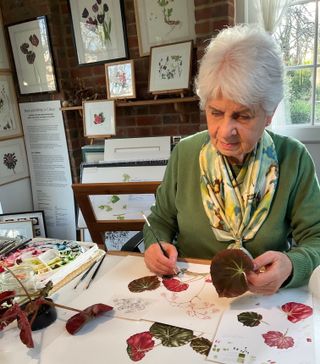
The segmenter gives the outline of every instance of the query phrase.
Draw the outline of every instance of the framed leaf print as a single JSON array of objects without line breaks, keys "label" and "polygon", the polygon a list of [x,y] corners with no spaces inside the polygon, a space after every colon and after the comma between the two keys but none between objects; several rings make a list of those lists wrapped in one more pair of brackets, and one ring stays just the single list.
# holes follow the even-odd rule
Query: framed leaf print
[{"label": "framed leaf print", "polygon": [[57,90],[52,54],[51,52],[47,24],[45,15],[32,20],[8,26],[8,30],[18,81],[20,92],[22,94],[29,94],[45,92],[52,92]]},{"label": "framed leaf print", "polygon": [[124,13],[123,0],[69,0],[72,20],[74,37],[79,64],[87,64],[101,62],[109,62],[128,58],[128,53]]},{"label": "framed leaf print", "polygon": [[149,92],[154,94],[161,93],[177,93],[190,88],[191,64],[192,41],[185,42],[177,43],[161,46],[156,46],[151,48],[150,64],[149,71],[150,71],[149,78]]},{"label": "framed leaf print", "polygon": [[195,13],[194,0],[173,0],[169,1],[147,0],[134,0],[136,22],[140,56],[144,56],[149,55],[151,47],[158,45],[195,39]]},{"label": "framed leaf print", "polygon": [[135,84],[134,65],[134,60],[129,60],[127,61],[118,62],[106,64],[105,65],[106,80],[107,92],[107,99],[120,99],[135,98],[136,96]]},{"label": "framed leaf print", "polygon": [[2,15],[0,11],[0,50],[1,48],[0,57],[0,69],[10,69],[10,67],[8,55],[7,50],[4,33],[4,28],[3,26]]},{"label": "framed leaf print", "polygon": [[25,178],[29,176],[28,165],[25,149],[23,138],[17,138],[15,139],[11,139],[4,141],[0,141],[0,185],[1,185]]},{"label": "framed leaf print", "polygon": [[111,135],[115,135],[115,101],[99,100],[94,101],[87,101],[83,102],[84,122],[84,136],[89,138],[93,138],[102,139]]},{"label": "framed leaf print", "polygon": [[6,139],[14,137],[22,136],[22,130],[20,116],[18,108],[12,75],[8,72],[0,72],[0,139]]}]

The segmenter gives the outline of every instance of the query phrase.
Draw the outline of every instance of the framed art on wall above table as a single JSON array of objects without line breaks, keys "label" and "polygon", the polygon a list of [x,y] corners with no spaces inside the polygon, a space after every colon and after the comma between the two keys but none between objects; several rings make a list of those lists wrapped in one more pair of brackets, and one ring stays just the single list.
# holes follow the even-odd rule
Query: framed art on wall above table
[{"label": "framed art on wall above table", "polygon": [[52,55],[49,38],[49,34],[47,26],[47,21],[45,15],[28,21],[8,26],[8,30],[18,81],[20,92],[22,94],[29,94],[45,92],[52,92],[57,90],[56,80]]},{"label": "framed art on wall above table", "polygon": [[3,24],[1,10],[0,13],[0,51],[1,49],[0,56],[0,69],[10,69],[10,67],[7,49],[5,39],[4,33],[4,29]]}]

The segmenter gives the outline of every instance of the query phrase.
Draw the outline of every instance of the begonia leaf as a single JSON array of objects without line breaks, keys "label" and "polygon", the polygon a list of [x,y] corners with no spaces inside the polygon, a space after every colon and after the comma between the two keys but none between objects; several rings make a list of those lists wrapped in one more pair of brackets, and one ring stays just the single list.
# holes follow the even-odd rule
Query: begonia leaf
[{"label": "begonia leaf", "polygon": [[157,289],[160,285],[160,281],[158,277],[156,276],[147,276],[131,281],[128,285],[128,289],[132,292],[140,292]]},{"label": "begonia leaf", "polygon": [[100,304],[95,304],[88,307],[81,312],[69,318],[66,324],[66,328],[68,332],[72,335],[73,335],[79,331],[86,323],[99,316],[106,312],[110,311],[114,308],[112,307],[104,304],[98,303]]},{"label": "begonia leaf", "polygon": [[258,312],[243,312],[237,315],[238,321],[242,323],[245,326],[250,327],[254,327],[258,326],[261,322],[263,317],[261,316],[263,315],[256,313]]},{"label": "begonia leaf", "polygon": [[210,270],[212,282],[215,287],[219,297],[235,297],[244,293],[248,290],[248,286],[246,277],[246,273],[253,271],[254,266],[251,258],[244,252],[240,249],[226,249],[217,253],[212,260]]},{"label": "begonia leaf", "polygon": [[294,339],[291,337],[278,331],[268,331],[267,333],[263,334],[262,335],[266,344],[271,347],[275,347],[279,349],[287,349],[294,346]]},{"label": "begonia leaf", "polygon": [[127,352],[131,360],[135,361],[139,361],[140,360],[144,357],[146,352],[150,351],[154,346],[155,342],[152,339],[152,335],[150,332],[146,331],[141,333],[135,334],[131,336],[127,339]]},{"label": "begonia leaf", "polygon": [[289,302],[281,306],[281,308],[287,315],[288,320],[292,322],[292,323],[296,323],[302,320],[307,318],[313,314],[313,309],[309,306],[301,303],[293,302]]},{"label": "begonia leaf", "polygon": [[180,292],[188,289],[189,285],[185,283],[184,283],[177,279],[172,278],[170,279],[163,279],[162,282],[166,288],[170,291],[176,292]]},{"label": "begonia leaf", "polygon": [[194,351],[203,355],[208,356],[212,343],[211,341],[207,339],[202,337],[197,337],[199,338],[192,339],[190,343],[190,345]]},{"label": "begonia leaf", "polygon": [[192,330],[187,329],[169,325],[161,323],[155,322],[150,328],[150,332],[155,338],[160,339],[163,346],[172,347],[178,347],[186,344],[190,342],[194,338],[194,334]]}]

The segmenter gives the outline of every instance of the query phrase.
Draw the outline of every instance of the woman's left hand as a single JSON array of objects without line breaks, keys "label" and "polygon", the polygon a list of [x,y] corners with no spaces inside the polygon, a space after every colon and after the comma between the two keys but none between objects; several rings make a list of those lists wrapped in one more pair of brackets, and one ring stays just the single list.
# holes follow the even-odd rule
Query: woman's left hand
[{"label": "woman's left hand", "polygon": [[291,261],[288,256],[283,253],[275,251],[267,251],[253,260],[254,264],[254,272],[247,273],[247,278],[250,291],[254,293],[266,295],[270,295],[276,293],[279,289],[285,280],[289,277],[292,272],[293,267]]}]

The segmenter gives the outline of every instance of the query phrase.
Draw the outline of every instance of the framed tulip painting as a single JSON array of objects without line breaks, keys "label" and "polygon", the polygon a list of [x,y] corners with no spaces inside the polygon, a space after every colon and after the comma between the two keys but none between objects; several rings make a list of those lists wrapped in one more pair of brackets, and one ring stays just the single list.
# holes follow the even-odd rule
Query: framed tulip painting
[{"label": "framed tulip painting", "polygon": [[89,138],[96,139],[102,139],[110,136],[115,134],[115,102],[106,100],[96,100],[94,101],[87,101],[83,102],[83,110],[84,132],[84,136]]},{"label": "framed tulip painting", "polygon": [[22,94],[29,94],[45,92],[52,92],[57,90],[57,86],[56,81],[53,60],[50,45],[46,17],[43,16],[21,23],[9,25],[8,29],[12,52],[16,70],[20,92]]},{"label": "framed tulip painting", "polygon": [[124,13],[123,0],[69,0],[73,28],[74,40],[77,52],[78,64],[84,64],[102,62],[109,62],[128,58],[128,53]]}]

